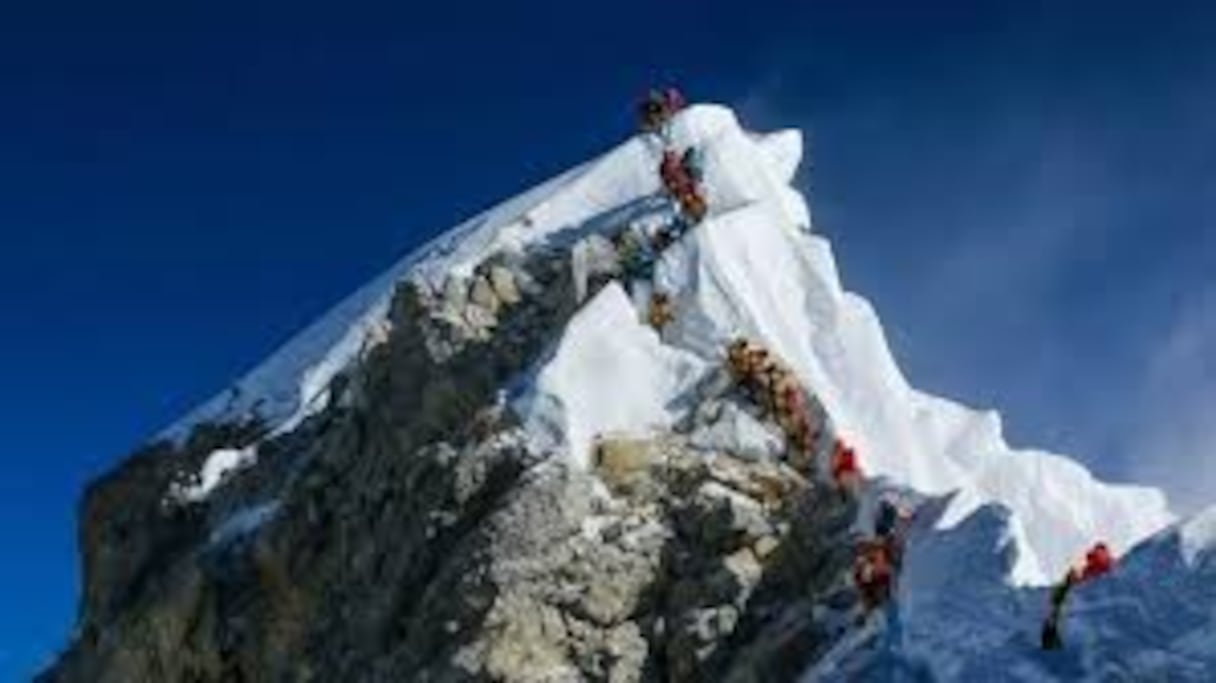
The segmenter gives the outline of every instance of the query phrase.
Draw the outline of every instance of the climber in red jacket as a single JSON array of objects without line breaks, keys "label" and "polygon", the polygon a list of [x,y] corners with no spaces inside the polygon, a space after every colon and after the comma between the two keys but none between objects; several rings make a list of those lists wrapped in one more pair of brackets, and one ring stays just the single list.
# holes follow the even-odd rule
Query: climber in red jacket
[{"label": "climber in red jacket", "polygon": [[1050,596],[1050,608],[1041,633],[1041,644],[1043,649],[1059,649],[1063,644],[1059,632],[1059,628],[1065,602],[1072,589],[1078,585],[1109,573],[1114,565],[1114,558],[1108,546],[1102,542],[1098,542],[1087,551],[1083,561],[1068,569],[1063,580],[1052,589]]},{"label": "climber in red jacket", "polygon": [[1086,581],[1104,575],[1112,569],[1114,564],[1114,559],[1107,545],[1102,542],[1098,542],[1086,553],[1085,562],[1080,574],[1080,581]]},{"label": "climber in red jacket", "polygon": [[708,212],[708,205],[698,186],[697,179],[698,169],[688,167],[698,156],[687,152],[682,155],[671,149],[666,149],[663,154],[659,168],[659,174],[664,190],[668,196],[676,202],[680,211],[680,216],[692,225],[700,222]]},{"label": "climber in red jacket", "polygon": [[677,198],[683,193],[695,190],[694,182],[682,162],[682,157],[676,151],[669,149],[664,151],[659,170],[659,174],[665,190],[670,196]]},{"label": "climber in red jacket", "polygon": [[832,479],[841,495],[847,497],[856,496],[860,487],[862,475],[858,464],[855,450],[838,437],[834,443],[830,466]]}]

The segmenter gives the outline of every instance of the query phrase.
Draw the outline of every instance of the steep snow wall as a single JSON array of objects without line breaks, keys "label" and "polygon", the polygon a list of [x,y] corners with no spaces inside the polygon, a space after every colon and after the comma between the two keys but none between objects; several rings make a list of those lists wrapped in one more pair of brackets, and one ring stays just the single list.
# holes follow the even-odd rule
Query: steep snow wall
[{"label": "steep snow wall", "polygon": [[[789,184],[802,144],[795,133],[761,138],[744,133],[727,109],[699,107],[677,120],[671,134],[676,148],[694,144],[704,151],[706,185],[712,216],[662,257],[655,276],[656,286],[677,294],[677,318],[664,341],[716,364],[728,340],[741,334],[758,340],[781,355],[822,399],[838,426],[859,447],[867,470],[928,494],[957,492],[940,525],[948,529],[984,504],[995,502],[1010,508],[1009,531],[1018,548],[1012,578],[1017,583],[1046,583],[1099,536],[1123,550],[1172,521],[1163,496],[1153,489],[1105,485],[1070,459],[1034,451],[1013,451],[1004,441],[996,414],[979,412],[913,390],[895,363],[876,313],[863,298],[843,291],[828,241],[810,233],[809,210]],[[655,402],[652,384],[639,382],[598,408],[613,414],[634,401]],[[629,378],[648,374],[629,356],[611,358],[618,377]],[[574,458],[582,460],[586,434],[573,433],[568,441]],[[657,155],[647,164],[618,171],[653,176]],[[656,402],[665,405],[680,399],[674,392]],[[554,388],[552,395],[560,401],[565,393]],[[613,329],[605,320],[595,327]],[[590,416],[573,422],[587,425]]]},{"label": "steep snow wall", "polygon": [[603,289],[569,324],[552,359],[545,364],[518,409],[528,416],[527,427],[542,449],[563,448],[584,467],[594,436],[620,432],[659,431],[667,429],[679,418],[679,405],[674,401],[688,394],[696,380],[706,369],[706,364],[691,353],[661,344],[657,332],[642,324],[622,288],[614,282]]}]

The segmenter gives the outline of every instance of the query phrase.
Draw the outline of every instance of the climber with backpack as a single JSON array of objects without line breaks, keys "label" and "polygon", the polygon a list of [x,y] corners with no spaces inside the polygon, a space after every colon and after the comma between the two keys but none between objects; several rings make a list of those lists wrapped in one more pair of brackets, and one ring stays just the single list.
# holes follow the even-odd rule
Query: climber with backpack
[{"label": "climber with backpack", "polygon": [[670,295],[665,292],[656,291],[651,296],[648,314],[648,321],[651,327],[660,332],[662,331],[664,327],[674,319],[674,307]]},{"label": "climber with backpack", "polygon": [[1062,618],[1064,605],[1068,596],[1076,586],[1109,573],[1114,565],[1114,557],[1105,542],[1098,542],[1087,551],[1083,560],[1075,566],[1069,568],[1062,581],[1051,590],[1049,613],[1044,622],[1041,634],[1041,647],[1047,651],[1062,648],[1063,642],[1060,633],[1060,622]]},{"label": "climber with backpack", "polygon": [[902,566],[906,533],[912,516],[910,512],[900,506],[889,496],[884,496],[879,502],[874,521],[874,536],[863,541],[858,545],[854,563],[854,578],[863,608],[863,617],[887,602],[894,592],[894,586]]},{"label": "climber with backpack", "polygon": [[659,173],[664,190],[677,204],[680,216],[693,226],[703,220],[708,211],[708,205],[698,186],[701,173],[699,154],[691,148],[679,155],[673,148],[665,150],[660,162]]},{"label": "climber with backpack", "polygon": [[704,197],[695,187],[684,192],[677,196],[677,200],[682,216],[693,225],[702,222],[708,213],[708,205]]},{"label": "climber with backpack", "polygon": [[867,616],[876,609],[884,605],[892,596],[895,570],[888,545],[882,538],[872,538],[861,541],[856,548],[853,569],[853,578],[862,606],[862,619]]},{"label": "climber with backpack", "polygon": [[689,174],[683,163],[683,157],[674,150],[668,149],[663,152],[659,168],[659,173],[665,192],[673,198],[677,199],[684,193],[693,191],[695,182]]},{"label": "climber with backpack", "polygon": [[675,87],[669,87],[662,89],[651,89],[638,105],[639,128],[646,133],[661,132],[674,115],[687,105],[683,96]]},{"label": "climber with backpack", "polygon": [[644,279],[649,277],[653,265],[653,261],[647,251],[646,247],[632,229],[626,228],[615,234],[611,240],[625,278],[632,279]]},{"label": "climber with backpack", "polygon": [[662,226],[655,231],[651,237],[651,248],[657,254],[661,254],[674,244],[679,236],[678,227],[673,224]]},{"label": "climber with backpack", "polygon": [[728,344],[726,359],[728,369],[733,380],[737,383],[741,383],[746,375],[747,365],[747,351],[750,343],[744,337],[737,337]]},{"label": "climber with backpack", "polygon": [[841,439],[837,438],[834,442],[830,465],[832,479],[839,493],[845,498],[855,497],[860,487],[862,477],[855,450]]},{"label": "climber with backpack", "polygon": [[704,167],[703,156],[700,151],[695,147],[689,147],[683,154],[681,158],[680,163],[686,175],[694,184],[698,185],[703,182],[704,176]]},{"label": "climber with backpack", "polygon": [[812,476],[815,451],[814,447],[819,435],[818,427],[812,426],[810,415],[804,411],[796,415],[793,420],[787,435],[793,455],[792,464],[798,471],[802,472],[808,477]]}]

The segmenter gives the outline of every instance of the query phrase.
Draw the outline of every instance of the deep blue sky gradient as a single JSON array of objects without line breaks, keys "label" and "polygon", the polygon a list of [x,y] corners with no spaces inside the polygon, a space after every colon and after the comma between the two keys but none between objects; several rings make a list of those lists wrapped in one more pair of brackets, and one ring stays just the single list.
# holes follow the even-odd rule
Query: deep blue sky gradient
[{"label": "deep blue sky gradient", "polygon": [[342,3],[325,10],[251,3],[32,3],[0,9],[0,370],[9,390],[0,393],[0,541],[0,680],[20,680],[58,649],[71,628],[76,601],[75,506],[82,485],[147,436],[225,385],[326,309],[425,238],[613,145],[630,132],[632,99],[650,82],[676,80],[695,98],[733,104],[754,128],[797,126],[807,131],[810,160],[802,177],[820,229],[833,238],[847,285],[875,302],[903,367],[918,386],[1003,412],[1012,442],[1073,453],[1107,477],[1143,476],[1171,485],[1190,506],[1203,495],[1176,473],[1203,458],[1208,408],[1215,408],[1216,294],[1216,17],[1200,3],[983,3],[831,2],[582,3]]}]

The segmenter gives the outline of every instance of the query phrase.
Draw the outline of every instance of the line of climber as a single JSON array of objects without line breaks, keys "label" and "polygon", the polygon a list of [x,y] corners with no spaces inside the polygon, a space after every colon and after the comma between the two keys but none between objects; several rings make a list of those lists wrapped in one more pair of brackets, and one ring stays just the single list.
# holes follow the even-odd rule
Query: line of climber
[{"label": "line of climber", "polygon": [[[674,215],[671,221],[646,236],[628,227],[614,235],[612,240],[624,277],[629,280],[652,280],[654,265],[665,251],[705,218],[709,209],[702,190],[703,170],[701,156],[695,148],[689,148],[680,153],[671,144],[671,120],[687,105],[684,97],[675,87],[651,89],[638,105],[639,128],[642,133],[655,135],[663,142],[663,152],[657,171],[665,195],[674,205]],[[659,332],[675,318],[675,306],[671,293],[657,290],[652,293],[646,315],[647,322]]]},{"label": "line of climber", "polygon": [[[827,468],[836,491],[846,501],[859,497],[863,478],[855,449],[838,436],[833,436],[830,421],[822,405],[801,386],[792,370],[761,345],[746,339],[736,339],[727,348],[727,364],[734,381],[758,406],[782,428],[790,447],[790,460],[794,467],[812,476],[821,469],[816,460],[818,446],[826,440],[830,442],[832,450]],[[863,607],[858,618],[863,619],[890,601],[902,562],[904,539],[912,513],[885,496],[877,508],[872,536],[858,543],[854,549],[852,580]]]},{"label": "line of climber", "polygon": [[[811,477],[817,471],[816,452],[825,439],[832,444],[827,471],[838,494],[845,499],[857,499],[864,480],[855,448],[833,434],[829,416],[821,404],[801,386],[792,370],[761,345],[739,338],[728,346],[727,365],[735,382],[763,412],[777,424],[786,436],[791,464]],[[691,146],[680,153],[672,143],[671,121],[687,103],[677,88],[651,89],[638,105],[639,128],[643,134],[655,134],[664,144],[658,172],[665,193],[676,206],[674,221],[658,229],[645,241],[628,229],[613,239],[627,276],[651,280],[655,260],[705,217],[709,208],[702,191],[703,165],[699,151]],[[856,544],[852,577],[861,600],[863,617],[891,601],[901,567],[905,542],[913,512],[887,494],[877,504],[872,535]],[[1096,543],[1050,592],[1050,609],[1042,628],[1042,648],[1051,650],[1061,648],[1060,625],[1066,600],[1076,586],[1108,573],[1115,562],[1105,543]],[[674,301],[668,292],[654,291],[651,297],[646,321],[660,331],[674,319]]]},{"label": "line of climber", "polygon": [[[746,339],[736,339],[727,348],[727,365],[736,384],[770,417],[781,427],[790,446],[791,465],[811,476],[820,469],[815,457],[818,446],[826,440],[831,443],[831,454],[827,467],[833,487],[844,500],[858,499],[863,478],[856,450],[838,436],[833,436],[830,421],[821,404],[802,387],[792,370],[761,345]],[[861,619],[889,601],[902,564],[903,548],[911,511],[885,496],[878,505],[872,536],[858,543],[854,549],[853,582],[862,604]]]},{"label": "line of climber", "polygon": [[798,470],[809,474],[814,472],[816,450],[829,431],[827,415],[820,404],[805,391],[794,372],[774,354],[756,342],[743,338],[737,338],[728,345],[726,357],[727,367],[734,381],[761,410],[765,417],[771,418],[781,429],[786,437],[790,463]]},{"label": "line of climber", "polygon": [[708,206],[700,187],[703,177],[700,153],[693,146],[678,152],[671,139],[671,121],[686,105],[685,97],[675,88],[651,89],[639,105],[639,128],[643,134],[656,134],[663,143],[663,152],[658,171],[665,192],[676,204],[679,216],[686,225],[676,226],[677,232],[681,233],[702,220],[708,211]]},{"label": "line of climber", "polygon": [[[665,228],[661,228],[654,235],[646,236],[627,226],[612,236],[611,241],[622,275],[627,282],[643,280],[652,281],[655,264],[663,252],[674,243],[675,239],[664,232]],[[660,331],[675,318],[674,301],[669,293],[656,290],[651,294],[646,317],[648,323],[655,329]]]}]

